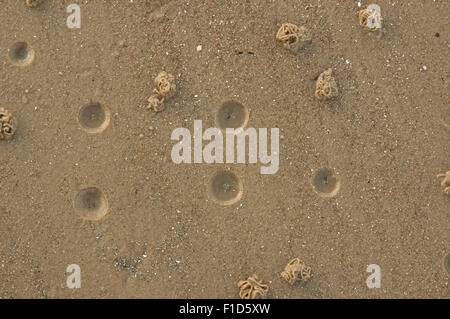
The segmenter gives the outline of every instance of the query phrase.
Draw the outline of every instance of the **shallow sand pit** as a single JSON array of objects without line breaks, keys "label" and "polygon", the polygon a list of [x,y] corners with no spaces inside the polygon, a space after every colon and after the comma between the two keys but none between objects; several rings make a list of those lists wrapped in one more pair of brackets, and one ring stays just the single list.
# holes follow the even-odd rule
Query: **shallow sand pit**
[{"label": "shallow sand pit", "polygon": [[216,115],[216,123],[217,127],[223,130],[227,128],[235,128],[233,129],[241,128],[245,128],[249,118],[249,114],[247,109],[242,103],[234,101],[225,101],[221,106],[218,111]]},{"label": "shallow sand pit", "polygon": [[81,190],[77,195],[74,201],[74,207],[77,213],[82,219],[90,221],[97,221],[104,217],[108,210],[109,205],[107,200],[105,196],[101,190],[95,187],[90,187]]},{"label": "shallow sand pit", "polygon": [[11,63],[17,66],[27,66],[31,64],[34,60],[35,56],[35,52],[27,43],[23,41],[21,41],[14,43],[9,49],[9,56]]},{"label": "shallow sand pit", "polygon": [[221,205],[226,206],[231,205],[237,202],[241,199],[243,191],[243,186],[241,181],[238,176],[231,172],[225,171],[220,171],[214,175],[210,182],[209,187],[209,192],[211,197],[217,202]]},{"label": "shallow sand pit", "polygon": [[104,131],[108,127],[110,120],[110,112],[108,108],[103,105],[99,103],[90,103],[83,106],[80,110],[78,119],[81,127],[88,133],[99,133]]},{"label": "shallow sand pit", "polygon": [[332,170],[328,168],[323,168],[316,171],[313,177],[311,182],[314,189],[321,197],[332,197],[336,196],[339,191],[340,187],[340,181]]}]

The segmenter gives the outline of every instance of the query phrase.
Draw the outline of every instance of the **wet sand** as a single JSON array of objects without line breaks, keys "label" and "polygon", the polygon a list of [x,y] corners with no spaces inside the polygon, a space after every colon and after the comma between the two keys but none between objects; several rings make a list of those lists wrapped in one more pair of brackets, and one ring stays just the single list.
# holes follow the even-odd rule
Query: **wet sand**
[{"label": "wet sand", "polygon": [[[0,2],[0,105],[16,117],[18,124],[13,139],[0,141],[0,298],[239,298],[238,282],[255,274],[269,287],[268,298],[449,298],[449,274],[444,265],[450,249],[450,197],[444,194],[437,175],[450,170],[448,85],[449,69],[448,1],[413,1],[377,0],[383,19],[382,37],[361,28],[357,12],[371,2],[345,1],[226,1],[118,1],[94,0],[81,2],[81,29],[69,29],[66,25],[68,2],[48,0],[31,9],[23,1],[7,0]],[[280,128],[279,171],[272,175],[261,175],[259,164],[173,164],[171,132],[182,126],[192,131],[194,120],[203,120],[203,127],[215,127],[217,110],[227,100],[243,104],[248,112],[247,128]],[[176,94],[164,102],[164,109],[157,113],[146,107],[155,87],[154,78],[163,70],[176,77]],[[286,21],[311,30],[312,42],[298,51],[288,50],[275,38],[278,30]],[[223,206],[211,194],[211,179],[224,170],[237,176],[239,199]],[[290,285],[280,276],[288,262],[297,256],[313,270],[310,280]],[[331,67],[340,93],[330,101],[319,101],[315,96],[318,74]],[[81,266],[81,289],[66,288],[66,267],[72,263]],[[366,285],[368,264],[381,266],[381,289],[369,289]],[[314,186],[320,178],[331,178],[335,187]]]}]

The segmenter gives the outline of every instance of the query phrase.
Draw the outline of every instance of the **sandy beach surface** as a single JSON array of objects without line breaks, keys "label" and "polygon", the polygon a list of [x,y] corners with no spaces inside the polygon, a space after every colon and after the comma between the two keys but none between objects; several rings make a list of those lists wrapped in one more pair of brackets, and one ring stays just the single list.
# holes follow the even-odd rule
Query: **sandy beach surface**
[{"label": "sandy beach surface", "polygon": [[[238,282],[255,274],[268,288],[267,298],[449,298],[450,241],[450,197],[444,193],[438,175],[450,171],[449,46],[450,3],[446,0],[426,1],[377,0],[383,19],[383,31],[369,32],[359,25],[358,12],[372,2],[361,1],[289,0],[198,0],[89,0],[77,1],[43,0],[37,7],[29,8],[23,0],[0,0],[0,107],[9,111],[18,122],[14,137],[0,141],[0,298],[239,298]],[[279,170],[274,174],[261,174],[259,162],[239,164],[175,163],[171,159],[173,129],[186,128],[193,132],[194,120],[202,120],[204,128],[215,127],[219,108],[228,101],[239,102],[248,116],[247,128],[279,128]],[[298,50],[287,50],[276,38],[277,30],[286,22],[306,27],[311,33],[311,42]],[[162,70],[174,76],[176,93],[164,101],[164,109],[157,113],[146,107],[155,87],[154,79]],[[334,99],[322,101],[315,97],[316,81],[321,73],[331,67],[339,92]],[[296,257],[311,268],[311,279],[291,285],[280,275],[287,263]],[[238,188],[216,199],[210,181],[221,172],[232,172],[223,179]],[[67,267],[73,263],[81,268],[81,289],[67,288]],[[366,284],[368,264],[380,265],[381,288],[369,289]],[[81,10],[81,28],[69,28],[66,23],[69,4],[78,4]],[[320,186],[320,178],[332,175],[334,187]]]}]

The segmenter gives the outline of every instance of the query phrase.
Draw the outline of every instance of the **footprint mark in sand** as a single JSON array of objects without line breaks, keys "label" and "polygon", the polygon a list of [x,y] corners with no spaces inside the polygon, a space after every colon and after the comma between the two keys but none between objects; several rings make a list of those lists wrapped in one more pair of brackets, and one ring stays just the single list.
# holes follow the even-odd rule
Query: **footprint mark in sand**
[{"label": "footprint mark in sand", "polygon": [[218,171],[213,177],[210,182],[209,187],[209,192],[211,197],[221,205],[225,206],[234,204],[240,200],[242,196],[243,190],[243,186],[241,181],[237,175],[231,172],[227,171]]},{"label": "footprint mark in sand", "polygon": [[27,44],[29,43],[24,42],[20,41],[22,42],[17,42],[12,45],[9,49],[8,51],[8,55],[13,65],[20,66],[22,67],[30,65],[34,60],[35,56],[35,51]]},{"label": "footprint mark in sand", "polygon": [[216,126],[224,131],[227,128],[233,128],[235,129],[240,128],[244,129],[247,124],[249,117],[249,113],[246,107],[242,103],[235,101],[225,101],[221,106],[217,112],[216,117]]},{"label": "footprint mark in sand", "polygon": [[74,201],[74,207],[78,215],[83,219],[91,221],[97,221],[104,217],[108,211],[109,205],[107,200],[105,196],[101,190],[95,187],[90,187],[81,190],[77,195]]},{"label": "footprint mark in sand", "polygon": [[85,105],[80,109],[78,119],[81,127],[88,133],[94,134],[95,133],[100,133],[104,131],[108,127],[110,120],[110,113],[109,109],[105,106],[99,103],[90,103]]},{"label": "footprint mark in sand", "polygon": [[314,174],[311,182],[314,189],[321,197],[332,197],[336,196],[339,191],[340,187],[340,182],[338,178],[334,173],[332,169],[328,168],[324,168],[317,170]]}]

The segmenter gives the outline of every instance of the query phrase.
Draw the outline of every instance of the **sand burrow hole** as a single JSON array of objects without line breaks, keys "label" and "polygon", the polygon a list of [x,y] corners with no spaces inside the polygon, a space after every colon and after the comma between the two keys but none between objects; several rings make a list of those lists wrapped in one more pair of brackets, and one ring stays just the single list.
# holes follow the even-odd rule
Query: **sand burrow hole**
[{"label": "sand burrow hole", "polygon": [[105,216],[108,211],[109,206],[107,200],[105,196],[101,190],[95,187],[90,187],[81,190],[77,195],[74,201],[74,207],[77,213],[82,219],[91,221],[95,221],[99,220]]},{"label": "sand burrow hole", "polygon": [[314,190],[322,197],[334,197],[339,192],[340,186],[340,182],[338,178],[335,174],[333,170],[329,168],[322,168],[314,172],[311,182]]},{"label": "sand burrow hole", "polygon": [[217,112],[216,117],[216,126],[222,130],[226,130],[226,128],[232,128],[236,129],[240,128],[244,129],[247,124],[249,117],[249,113],[246,107],[242,103],[235,101],[231,100],[223,103]]},{"label": "sand burrow hole", "polygon": [[231,205],[239,201],[242,196],[243,190],[243,186],[241,181],[237,175],[231,172],[227,171],[218,171],[212,178],[209,185],[209,193],[212,198],[221,205]]},{"label": "sand burrow hole", "polygon": [[100,133],[104,131],[108,127],[110,120],[110,112],[108,108],[101,104],[92,102],[85,105],[80,109],[78,118],[80,125],[82,129],[89,133]]},{"label": "sand burrow hole", "polygon": [[12,63],[17,66],[27,66],[31,64],[34,60],[35,54],[34,50],[25,42],[20,41],[22,42],[17,42],[12,45],[9,49],[8,55]]}]

